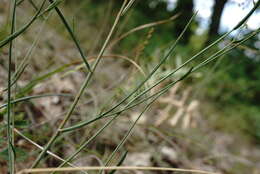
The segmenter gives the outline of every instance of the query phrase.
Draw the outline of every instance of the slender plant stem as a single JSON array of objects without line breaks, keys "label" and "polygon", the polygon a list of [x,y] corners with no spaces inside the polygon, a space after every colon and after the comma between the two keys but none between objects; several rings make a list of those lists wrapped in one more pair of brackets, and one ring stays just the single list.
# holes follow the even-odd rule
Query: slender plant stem
[{"label": "slender plant stem", "polygon": [[61,132],[58,130],[62,129],[70,118],[77,104],[85,89],[88,85],[90,81],[91,80],[96,68],[102,57],[106,47],[107,47],[108,43],[111,38],[118,23],[123,10],[127,2],[127,0],[124,0],[124,2],[119,12],[109,33],[98,56],[96,61],[93,66],[92,71],[90,71],[88,75],[75,98],[69,109],[69,110],[59,126],[58,129],[53,135],[45,147],[43,151],[42,151],[34,162],[32,166],[32,168],[35,168],[39,163],[42,158],[45,154],[46,152],[55,141],[58,136],[59,136]]},{"label": "slender plant stem", "polygon": [[[54,8],[57,13],[59,16],[64,25],[74,42],[84,62],[86,66],[89,71],[92,71],[90,66],[86,59],[86,57],[84,53],[83,52],[82,48],[80,46],[79,42],[74,34],[72,29],[62,13],[56,5]],[[52,5],[54,2],[53,0],[49,0],[49,1]]]},{"label": "slender plant stem", "polygon": [[136,0],[129,0],[128,4],[127,4],[122,13],[123,16],[131,7],[135,1]]},{"label": "slender plant stem", "polygon": [[148,167],[130,166],[115,166],[103,167],[97,166],[99,167],[93,166],[91,167],[83,167],[73,168],[69,167],[63,168],[47,168],[29,169],[25,169],[17,173],[17,174],[36,173],[50,173],[55,171],[58,172],[74,172],[84,170],[88,171],[107,170],[127,170],[134,171],[138,170],[149,171],[162,171],[181,172],[189,173],[208,174],[220,174],[220,173],[204,171],[202,170],[189,169],[175,168],[156,167]]},{"label": "slender plant stem", "polygon": [[[8,147],[8,151],[9,163],[8,161],[9,167],[8,165],[9,172],[10,174],[14,174],[15,172],[15,158],[14,143],[13,145],[14,140],[12,139],[14,139],[12,127],[14,127],[14,125],[12,125],[13,116],[11,113],[12,108],[11,107],[11,76],[12,60],[13,46],[13,42],[11,41],[9,46],[9,50],[8,69],[8,89],[7,108],[7,135]],[[11,35],[15,32],[15,28],[16,10],[16,0],[13,0],[12,3],[12,9],[11,28]]]}]

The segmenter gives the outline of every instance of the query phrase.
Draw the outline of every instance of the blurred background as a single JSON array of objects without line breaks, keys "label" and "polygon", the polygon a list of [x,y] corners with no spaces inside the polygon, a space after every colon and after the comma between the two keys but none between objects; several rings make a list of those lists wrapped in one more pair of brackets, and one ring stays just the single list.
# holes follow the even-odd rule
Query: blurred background
[{"label": "blurred background", "polygon": [[[251,39],[199,70],[193,73],[185,80],[171,88],[167,94],[161,97],[139,121],[130,138],[117,155],[113,165],[124,152],[128,152],[124,165],[158,166],[202,169],[210,171],[218,171],[224,174],[242,174],[247,173],[260,174],[260,35],[258,34]],[[249,0],[136,0],[122,18],[98,68],[90,87],[86,90],[75,111],[69,125],[73,125],[80,121],[92,118],[99,113],[111,107],[127,95],[159,62],[179,35],[193,14],[197,11],[197,15],[178,44],[174,52],[149,81],[147,86],[153,84],[225,33],[231,30],[253,8],[255,1]],[[23,34],[15,40],[15,59],[13,63],[13,73],[26,57],[25,68],[17,84],[15,93],[17,98],[29,95],[36,95],[48,93],[65,93],[75,96],[87,73],[82,64],[79,54],[66,30],[55,12],[50,12],[40,18]],[[91,63],[95,60],[123,2],[119,0],[66,0],[61,2],[59,6],[66,17]],[[56,96],[28,101],[15,105],[14,113],[18,129],[34,141],[43,146],[56,129],[59,122],[66,112],[73,99],[72,97]],[[73,161],[78,166],[101,165],[122,138],[143,108],[143,104],[124,113],[102,134],[98,137]],[[161,89],[169,82],[180,77],[192,67],[196,65],[234,40],[240,40],[249,33],[260,28],[260,8],[258,8],[244,26],[233,32],[215,47],[177,72],[175,76],[158,86],[149,93],[152,94]],[[78,146],[92,135],[105,123],[105,119],[88,127],[61,137],[51,150],[64,158],[76,150]],[[40,151],[35,147],[18,135],[15,142],[17,150],[18,169],[29,167]],[[18,29],[27,22],[36,11],[40,4],[36,1],[25,0],[18,6],[16,25]],[[10,0],[0,0],[0,41],[10,34]],[[7,84],[8,47],[2,47],[0,51],[0,91],[4,90]],[[6,173],[6,162],[7,154],[4,139],[0,141],[0,173]],[[41,164],[44,168],[57,166],[61,162],[47,155]],[[1,108],[0,119],[2,121],[0,134],[4,135],[4,125],[3,121],[6,110]],[[0,105],[6,104],[6,93],[2,92],[0,98]],[[131,172],[141,174],[146,172]]]}]

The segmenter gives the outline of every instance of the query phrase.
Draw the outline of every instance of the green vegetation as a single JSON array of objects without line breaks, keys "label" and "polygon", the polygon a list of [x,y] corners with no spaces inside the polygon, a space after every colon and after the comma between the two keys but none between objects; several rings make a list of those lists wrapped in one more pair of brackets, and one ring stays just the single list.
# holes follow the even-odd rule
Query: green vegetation
[{"label": "green vegetation", "polygon": [[[215,172],[226,173],[253,173],[258,171],[260,128],[260,110],[259,106],[260,96],[260,75],[259,28],[253,30],[246,28],[246,22],[253,14],[258,12],[260,1],[254,2],[253,8],[227,33],[219,33],[221,15],[227,0],[215,1],[211,22],[207,30],[197,35],[199,24],[198,12],[194,10],[194,1],[186,0],[178,0],[173,9],[169,9],[167,0],[146,0],[142,2],[131,0],[124,0],[120,2],[95,0],[82,1],[44,0],[39,1],[27,0],[14,1],[0,3],[7,8],[0,9],[0,16],[5,19],[0,28],[0,100],[0,157],[1,173],[31,173],[27,169],[55,167],[59,168],[67,166],[73,168],[88,166],[143,166],[167,167],[180,172],[209,173]],[[78,169],[77,173],[89,173],[82,169]],[[108,172],[112,174],[120,171],[113,169]],[[166,169],[155,173],[167,173]],[[101,169],[95,173],[105,172]],[[9,6],[11,15],[7,10]]]}]

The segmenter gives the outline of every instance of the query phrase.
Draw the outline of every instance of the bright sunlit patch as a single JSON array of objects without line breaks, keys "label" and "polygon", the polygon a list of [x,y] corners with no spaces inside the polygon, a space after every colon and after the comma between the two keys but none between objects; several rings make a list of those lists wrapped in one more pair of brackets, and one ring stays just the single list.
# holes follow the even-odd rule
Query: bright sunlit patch
[{"label": "bright sunlit patch", "polygon": [[[254,5],[253,1],[238,0],[234,0],[232,1],[227,3],[224,9],[223,14],[221,20],[221,31],[224,31],[229,30],[235,26],[242,18],[246,16],[248,12],[252,9]],[[260,28],[260,14],[259,12],[255,12],[249,19],[247,23],[248,28],[253,30],[258,28],[259,26]]]},{"label": "bright sunlit patch", "polygon": [[[229,0],[226,4],[221,18],[220,31],[224,32],[231,29],[245,16],[246,16],[249,11],[253,8],[254,4],[253,0]],[[208,27],[210,22],[210,18],[212,14],[212,8],[214,4],[214,0],[194,0],[194,9],[199,12],[198,13],[198,18],[200,27],[197,32],[200,33],[204,32]],[[247,27],[250,29],[254,30],[260,27],[260,12],[256,11],[250,18],[247,23]],[[174,9],[176,1],[178,0],[169,0],[168,10]]]}]

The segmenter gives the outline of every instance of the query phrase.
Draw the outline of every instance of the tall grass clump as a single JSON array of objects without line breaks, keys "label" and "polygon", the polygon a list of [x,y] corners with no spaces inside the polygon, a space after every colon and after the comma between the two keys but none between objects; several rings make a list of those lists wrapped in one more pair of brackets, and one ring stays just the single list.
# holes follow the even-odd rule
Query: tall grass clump
[{"label": "tall grass clump", "polygon": [[[1,95],[7,94],[6,104],[0,105],[0,108],[6,116],[4,122],[6,134],[6,141],[8,152],[8,170],[10,174],[16,173],[16,159],[17,157],[15,143],[15,133],[38,148],[39,152],[36,158],[30,163],[30,167],[19,168],[20,173],[48,173],[63,172],[63,171],[87,173],[88,170],[97,170],[101,173],[105,170],[110,170],[112,174],[117,170],[157,170],[202,173],[213,173],[199,170],[178,169],[172,168],[138,167],[134,166],[130,167],[120,167],[126,157],[127,151],[122,155],[118,161],[115,157],[129,138],[140,119],[158,98],[164,94],[176,84],[183,81],[193,73],[199,70],[248,40],[259,33],[260,29],[253,31],[239,40],[233,40],[224,47],[212,53],[208,53],[214,48],[217,47],[219,43],[228,37],[231,33],[240,29],[259,6],[260,1],[257,1],[254,7],[233,29],[226,33],[194,55],[184,60],[187,60],[151,85],[148,83],[151,79],[175,52],[176,48],[186,31],[193,21],[197,14],[195,12],[189,21],[185,21],[186,25],[162,58],[160,58],[159,63],[149,72],[145,76],[130,92],[124,95],[119,101],[108,108],[102,109],[94,116],[82,119],[72,124],[73,115],[81,98],[89,88],[91,83],[98,72],[98,67],[105,55],[107,48],[111,48],[119,40],[126,36],[111,41],[117,30],[119,25],[131,8],[133,8],[134,0],[126,0],[120,1],[121,6],[114,19],[114,21],[93,63],[91,63],[78,38],[79,33],[74,32],[73,28],[70,24],[69,20],[60,9],[60,5],[64,2],[61,0],[48,0],[49,4],[47,4],[47,0],[43,0],[35,2],[29,1],[36,11],[30,20],[21,27],[16,28],[16,22],[19,18],[16,14],[16,9],[25,2],[23,1],[12,0],[11,28],[10,35],[0,41],[0,49],[9,44],[8,75],[8,81],[7,88],[1,91]],[[62,26],[63,26],[80,56],[82,61],[65,64],[54,70],[48,70],[48,73],[38,76],[26,85],[20,88],[14,93],[16,85],[23,74],[30,64],[29,56],[25,56],[18,68],[12,74],[12,64],[14,61],[13,53],[15,53],[14,41],[23,34],[29,31],[37,21],[42,21],[47,22],[51,13],[56,13]],[[15,126],[15,110],[12,106],[16,104],[35,99],[51,97],[49,96],[59,96],[73,98],[65,114],[58,123],[57,129],[53,131],[46,144],[42,146],[36,143],[32,136],[26,135]],[[107,156],[102,167],[78,167],[73,161],[82,151],[87,149],[90,144],[95,142],[96,138],[106,131],[108,127],[127,111],[135,108],[142,105],[142,109],[135,120],[131,123],[125,134],[109,156]],[[74,97],[69,94],[62,93],[30,95],[33,88],[47,79],[61,72],[68,72],[71,66],[84,64],[86,76]],[[69,156],[62,154],[56,154],[51,151],[51,147],[53,147],[66,136],[82,129],[86,129],[90,133],[91,125],[102,121],[102,127],[96,130],[94,134],[87,137],[81,137],[81,142]],[[41,161],[48,155],[58,160],[59,164],[55,168],[37,169]],[[127,35],[147,27],[151,27],[166,22],[162,21],[157,23],[153,23],[131,30]],[[167,84],[154,94],[150,92],[155,88],[163,83]],[[180,76],[176,77],[176,72],[185,69],[185,73]],[[37,48],[38,39],[32,43],[32,48]],[[117,161],[117,166],[110,166],[113,161]],[[27,54],[30,55],[33,49],[30,49]],[[67,144],[66,140],[62,140],[62,143]],[[199,63],[194,65],[194,60]],[[108,84],[114,84],[111,80]],[[207,55],[206,59],[200,60]],[[65,164],[70,167],[64,168]],[[176,19],[172,18],[169,21]]]}]

